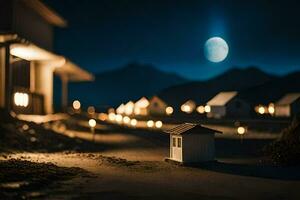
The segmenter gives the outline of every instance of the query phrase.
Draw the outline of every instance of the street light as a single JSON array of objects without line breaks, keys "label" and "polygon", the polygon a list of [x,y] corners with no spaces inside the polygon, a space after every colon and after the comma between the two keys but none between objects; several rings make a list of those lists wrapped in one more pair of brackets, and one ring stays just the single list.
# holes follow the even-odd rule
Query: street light
[{"label": "street light", "polygon": [[161,128],[163,124],[162,121],[156,121],[155,124],[156,129],[157,128]]},{"label": "street light", "polygon": [[75,110],[79,110],[81,108],[81,104],[79,100],[75,100],[74,102],[73,100],[73,109]]},{"label": "street light", "polygon": [[242,144],[243,142],[243,136],[246,132],[247,131],[245,127],[241,126],[240,125],[237,129],[237,132],[240,136],[240,140]]},{"label": "street light", "polygon": [[89,126],[90,126],[92,135],[93,137],[92,136],[92,141],[95,141],[95,132],[96,120],[95,119],[91,119],[88,121]]},{"label": "street light", "polygon": [[137,120],[135,119],[131,119],[130,122],[131,125],[135,127],[137,124]]},{"label": "street light", "polygon": [[147,125],[150,129],[151,128],[154,126],[154,121],[153,120],[149,120],[148,122],[147,120]]}]

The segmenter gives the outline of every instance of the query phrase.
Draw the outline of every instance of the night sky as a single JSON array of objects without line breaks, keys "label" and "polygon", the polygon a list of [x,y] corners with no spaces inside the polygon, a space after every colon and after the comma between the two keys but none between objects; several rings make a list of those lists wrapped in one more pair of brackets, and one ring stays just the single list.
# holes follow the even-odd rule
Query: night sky
[{"label": "night sky", "polygon": [[[163,70],[175,72],[191,79],[207,79],[223,72],[234,66],[245,67],[251,65],[258,66],[265,71],[277,74],[283,74],[300,69],[300,27],[299,12],[300,4],[295,1],[283,1],[279,3],[270,0],[242,1],[216,1],[184,0],[180,1],[172,0],[49,0],[45,2],[67,20],[70,25],[65,29],[56,29],[55,44],[55,51],[66,56],[84,68],[93,72],[99,72],[119,67],[133,61],[144,63],[150,63]],[[212,63],[206,60],[203,53],[203,47],[206,40],[214,35],[224,38],[229,46],[229,55],[226,60],[220,63]]]}]

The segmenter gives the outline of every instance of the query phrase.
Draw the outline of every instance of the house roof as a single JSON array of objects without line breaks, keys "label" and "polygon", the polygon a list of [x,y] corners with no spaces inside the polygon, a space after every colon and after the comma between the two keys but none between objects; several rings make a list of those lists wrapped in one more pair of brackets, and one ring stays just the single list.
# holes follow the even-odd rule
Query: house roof
[{"label": "house roof", "polygon": [[171,129],[165,131],[166,133],[171,134],[179,135],[192,134],[199,134],[210,133],[208,134],[222,133],[222,132],[204,127],[203,126],[199,124],[189,123],[184,123],[182,124],[177,126]]},{"label": "house roof", "polygon": [[92,81],[94,80],[94,76],[92,74],[81,68],[69,60],[66,59],[66,61],[64,65],[60,67],[56,68],[55,73],[59,75],[67,76],[68,81],[72,81],[76,82],[83,81]]},{"label": "house roof", "polygon": [[149,106],[149,100],[145,97],[143,97],[140,99],[136,102],[135,101],[135,106],[141,108],[145,108]]},{"label": "house roof", "polygon": [[291,93],[287,94],[281,98],[281,99],[276,102],[277,105],[287,105],[291,104],[296,101],[296,100],[300,98],[300,93]]},{"label": "house roof", "polygon": [[231,91],[229,92],[221,92],[219,93],[209,101],[207,103],[208,105],[215,106],[222,106],[226,105],[229,101],[237,95],[237,92],[235,91]]},{"label": "house roof", "polygon": [[26,5],[32,9],[39,15],[43,18],[49,23],[56,26],[61,27],[66,27],[67,25],[67,23],[65,19],[64,19],[58,14],[53,10],[47,6],[42,2],[39,0],[22,0]]}]

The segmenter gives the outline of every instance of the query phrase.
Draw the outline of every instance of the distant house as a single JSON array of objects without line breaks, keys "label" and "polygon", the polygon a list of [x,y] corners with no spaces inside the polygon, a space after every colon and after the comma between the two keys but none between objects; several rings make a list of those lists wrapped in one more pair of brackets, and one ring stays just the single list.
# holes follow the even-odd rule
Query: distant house
[{"label": "distant house", "polygon": [[127,102],[124,106],[124,113],[127,115],[132,115],[134,110],[134,103],[131,101]]},{"label": "distant house", "polygon": [[160,98],[157,96],[153,96],[150,100],[149,102],[148,111],[150,115],[166,115],[166,109],[168,108],[168,104]]},{"label": "distant house", "polygon": [[187,113],[191,113],[195,110],[196,106],[196,104],[193,100],[189,100],[187,101],[183,104],[181,106],[181,111]]},{"label": "distant house", "polygon": [[12,110],[17,113],[30,114],[48,114],[53,113],[53,75],[56,74],[61,78],[62,84],[62,107],[66,109],[68,102],[68,82],[73,81],[88,81],[93,80],[93,76],[89,73],[79,67],[63,56],[53,53],[53,31],[54,27],[58,27],[62,28],[67,26],[67,22],[54,11],[38,0],[4,0],[0,2],[0,107],[8,110]]},{"label": "distant house", "polygon": [[212,161],[215,160],[215,144],[214,133],[222,133],[218,131],[204,127],[199,124],[184,123],[164,132],[170,134],[170,159],[182,163],[192,163]]},{"label": "distant house", "polygon": [[214,97],[209,101],[207,102],[207,106],[210,108],[208,114],[207,112],[207,117],[215,118],[230,117],[248,117],[250,114],[251,110],[251,106],[245,101],[237,97],[238,93],[235,91],[231,91],[229,92],[221,92]]},{"label": "distant house", "polygon": [[125,111],[125,105],[123,103],[116,109],[116,113],[119,114],[123,114]]},{"label": "distant house", "polygon": [[143,97],[137,101],[134,105],[134,114],[136,115],[140,115],[144,116],[148,115],[148,108],[149,104],[150,104],[148,99],[145,97]]},{"label": "distant house", "polygon": [[284,96],[279,100],[275,103],[275,116],[278,117],[290,117],[295,115],[300,112],[300,93],[289,93]]}]

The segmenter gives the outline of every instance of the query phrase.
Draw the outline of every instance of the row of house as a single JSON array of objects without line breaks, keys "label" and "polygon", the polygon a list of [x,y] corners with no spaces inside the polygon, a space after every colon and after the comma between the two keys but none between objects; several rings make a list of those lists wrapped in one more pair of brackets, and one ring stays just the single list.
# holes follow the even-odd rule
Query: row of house
[{"label": "row of house", "polygon": [[[267,106],[259,105],[255,106],[250,102],[248,100],[241,97],[238,92],[234,91],[225,91],[219,93],[208,101],[205,105],[201,105],[197,106],[196,102],[192,100],[188,100],[181,105],[180,109],[182,112],[190,114],[196,110],[199,114],[205,114],[209,118],[222,118],[226,117],[231,118],[246,118],[251,116],[255,111],[259,114],[267,114],[278,117],[290,117],[295,115],[300,112],[300,93],[290,93],[285,95],[275,103],[271,103]],[[146,97],[143,97],[136,102],[130,101],[125,104],[121,104],[116,110],[118,114],[147,116],[148,115],[170,115],[179,111],[174,109],[179,107],[178,106],[169,104],[161,98],[156,95],[148,100]]]},{"label": "row of house", "polygon": [[73,81],[93,81],[93,75],[79,67],[63,55],[59,55],[53,52],[54,28],[63,28],[67,26],[67,21],[39,0],[4,0],[0,2],[0,108],[18,113],[33,114],[48,114],[53,113],[53,81],[54,75],[60,77],[62,85],[62,107],[66,109],[68,101],[68,82]]}]

